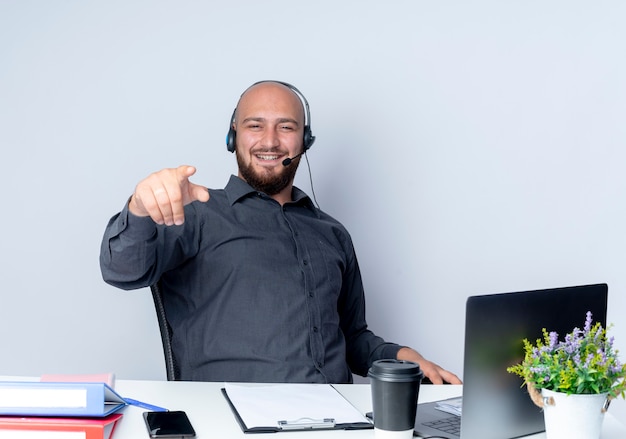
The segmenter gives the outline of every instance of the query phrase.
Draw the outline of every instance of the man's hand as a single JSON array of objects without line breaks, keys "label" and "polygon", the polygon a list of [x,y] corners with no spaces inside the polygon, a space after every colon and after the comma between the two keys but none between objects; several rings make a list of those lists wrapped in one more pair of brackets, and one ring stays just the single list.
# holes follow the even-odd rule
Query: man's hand
[{"label": "man's hand", "polygon": [[196,173],[196,167],[184,165],[175,168],[169,168],[153,173],[138,184],[129,203],[129,211],[136,216],[150,216],[155,223],[169,225],[180,225],[184,223],[184,206],[196,200],[204,202],[209,201],[209,193],[207,188],[190,182],[189,177]]},{"label": "man's hand", "polygon": [[404,347],[398,351],[397,358],[399,360],[411,361],[419,364],[421,369],[426,377],[434,384],[441,384],[445,383],[454,384],[461,384],[462,382],[456,375],[444,369],[438,365],[426,359],[416,351],[410,348]]}]

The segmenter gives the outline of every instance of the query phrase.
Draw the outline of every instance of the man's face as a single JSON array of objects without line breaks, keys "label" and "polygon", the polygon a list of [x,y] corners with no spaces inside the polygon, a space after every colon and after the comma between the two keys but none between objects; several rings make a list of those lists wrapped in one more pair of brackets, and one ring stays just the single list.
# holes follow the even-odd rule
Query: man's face
[{"label": "man's face", "polygon": [[274,83],[262,83],[248,90],[241,99],[238,105],[236,115],[236,153],[240,176],[253,187],[271,196],[280,192],[292,184],[300,158],[295,159],[289,166],[282,165],[284,159],[295,156],[301,152],[303,147],[304,114],[302,104],[297,96],[285,86]]}]

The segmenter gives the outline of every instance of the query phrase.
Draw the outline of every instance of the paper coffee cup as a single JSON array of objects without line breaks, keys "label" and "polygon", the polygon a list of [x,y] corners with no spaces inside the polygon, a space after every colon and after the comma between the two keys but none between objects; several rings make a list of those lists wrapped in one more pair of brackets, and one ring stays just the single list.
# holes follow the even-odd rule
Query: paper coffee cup
[{"label": "paper coffee cup", "polygon": [[414,428],[419,390],[420,385],[424,374],[417,363],[399,360],[379,360],[374,362],[368,372],[371,385],[373,412],[376,439],[403,439],[412,437]]}]

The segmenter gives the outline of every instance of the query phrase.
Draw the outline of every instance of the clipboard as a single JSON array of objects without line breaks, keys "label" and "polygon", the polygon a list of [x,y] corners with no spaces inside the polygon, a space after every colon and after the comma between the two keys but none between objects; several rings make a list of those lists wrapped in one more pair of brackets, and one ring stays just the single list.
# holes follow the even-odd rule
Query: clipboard
[{"label": "clipboard", "polygon": [[240,427],[244,433],[268,433],[292,431],[343,429],[347,430],[358,429],[370,429],[374,427],[372,421],[359,411],[339,393],[331,384],[236,384],[227,383],[221,390],[231,409]]}]

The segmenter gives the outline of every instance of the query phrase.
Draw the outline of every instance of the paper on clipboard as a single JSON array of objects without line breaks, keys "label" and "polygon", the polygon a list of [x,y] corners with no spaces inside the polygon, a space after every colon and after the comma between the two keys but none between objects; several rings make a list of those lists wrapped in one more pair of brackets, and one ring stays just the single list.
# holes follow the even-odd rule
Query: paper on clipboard
[{"label": "paper on clipboard", "polygon": [[371,428],[371,421],[361,413],[340,394],[332,385],[326,384],[240,384],[226,383],[224,391],[226,395],[243,424],[244,431],[273,431],[322,428]]}]

